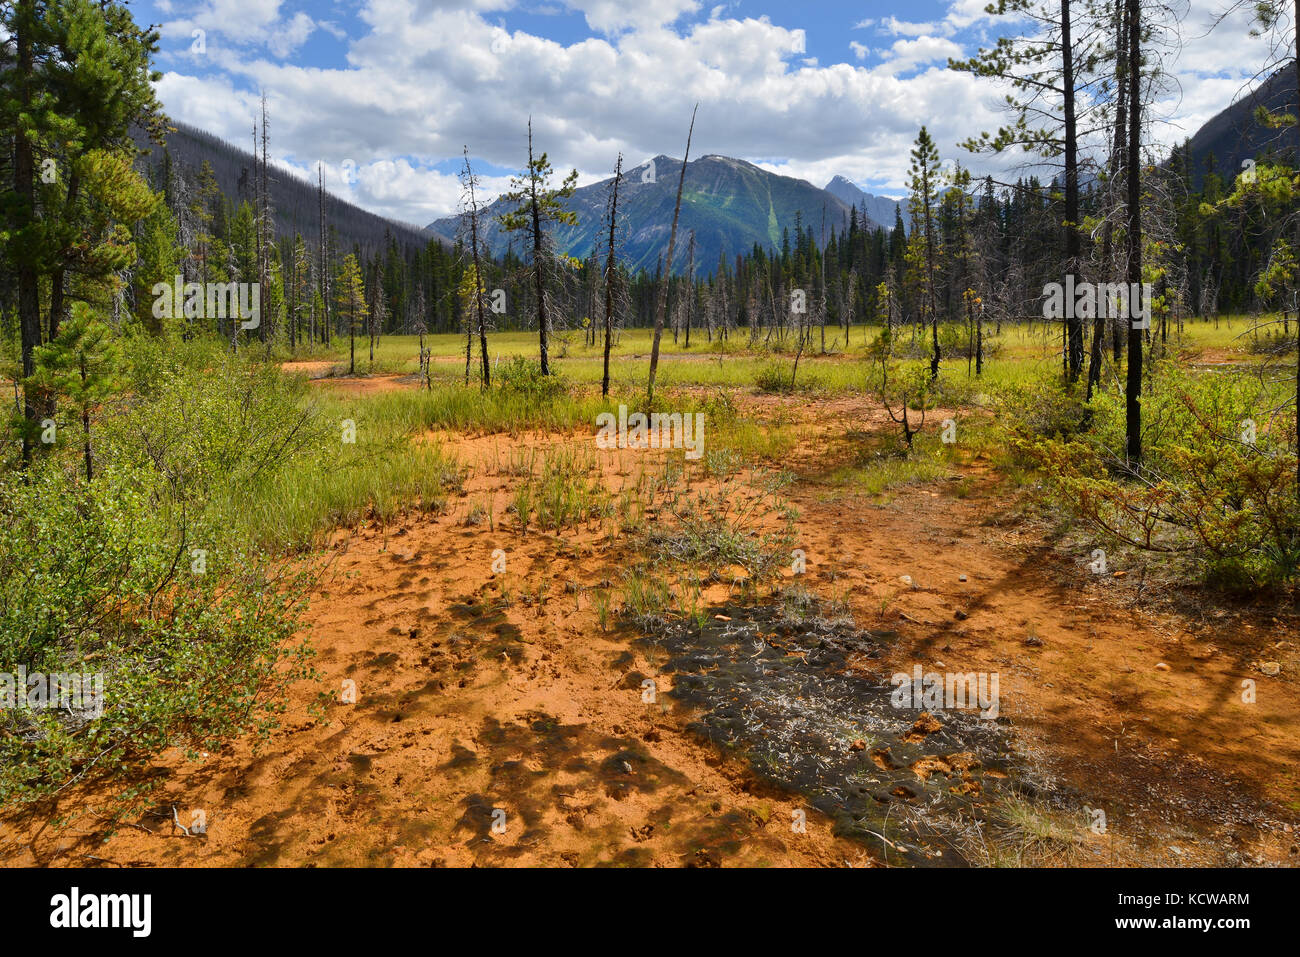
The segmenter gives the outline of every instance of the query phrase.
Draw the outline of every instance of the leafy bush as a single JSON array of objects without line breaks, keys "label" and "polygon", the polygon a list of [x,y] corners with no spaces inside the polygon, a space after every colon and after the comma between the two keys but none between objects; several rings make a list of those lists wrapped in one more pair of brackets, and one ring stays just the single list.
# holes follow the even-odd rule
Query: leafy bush
[{"label": "leafy bush", "polygon": [[792,391],[791,382],[791,370],[788,363],[777,360],[770,360],[763,365],[755,375],[755,383],[760,392],[778,394],[785,394]]},{"label": "leafy bush", "polygon": [[1292,331],[1284,331],[1279,328],[1260,335],[1252,337],[1246,341],[1246,347],[1249,352],[1254,354],[1280,357],[1295,353],[1297,346],[1296,334]]},{"label": "leafy bush", "polygon": [[[252,729],[266,731],[284,706],[287,685],[309,675],[307,643],[295,640],[311,570],[277,566],[263,555],[219,546],[195,554],[183,529],[152,508],[140,477],[113,470],[91,483],[80,481],[54,460],[34,467],[26,476],[0,475],[0,518],[8,532],[0,541],[0,671],[9,676],[16,699],[0,709],[0,803],[34,799],[81,779],[117,779],[139,770],[150,757],[172,746],[191,752],[215,749],[224,738]],[[14,686],[20,667],[32,674],[99,674],[103,695],[92,711],[23,706],[28,689]]]},{"label": "leafy bush", "polygon": [[1087,431],[1094,413],[1077,392],[1065,390],[1054,378],[1013,383],[1005,387],[995,398],[994,412],[1003,422],[1012,423],[1020,434],[1038,438],[1072,438]]},{"label": "leafy bush", "polygon": [[[289,683],[312,674],[300,616],[316,572],[311,563],[283,558],[284,537],[277,528],[265,552],[254,526],[293,496],[305,475],[329,477],[332,489],[340,472],[339,436],[308,399],[305,384],[210,341],[160,343],[143,338],[124,343],[120,393],[97,410],[94,481],[86,481],[77,450],[59,443],[43,451],[28,470],[0,473],[0,520],[12,532],[0,540],[0,676],[0,689],[17,693],[0,711],[0,802],[31,800],[81,781],[110,782],[110,792],[139,792],[123,785],[163,749],[213,750],[225,739],[251,730],[265,733],[284,707]],[[95,674],[102,680],[102,695],[95,709],[22,708],[15,676],[21,667],[28,674]],[[320,521],[332,499],[314,496],[308,521]]]},{"label": "leafy bush", "polygon": [[1145,551],[1187,556],[1206,580],[1234,589],[1257,585],[1273,585],[1294,579],[1300,571],[1300,503],[1297,499],[1296,459],[1283,418],[1276,429],[1268,427],[1266,386],[1252,378],[1217,374],[1197,377],[1160,363],[1143,398],[1144,459],[1139,469],[1129,468],[1117,450],[1123,449],[1123,397],[1104,393],[1095,402],[1092,432],[1046,438],[1023,425],[1015,446],[1039,466],[1051,503],[1080,517],[1113,540]]},{"label": "leafy bush", "polygon": [[789,394],[795,392],[807,392],[816,390],[822,385],[819,379],[805,364],[802,372],[797,371],[793,361],[769,360],[755,373],[755,386],[762,392],[774,394]]},{"label": "leafy bush", "polygon": [[540,400],[550,399],[568,392],[568,385],[564,377],[554,370],[551,375],[542,375],[540,361],[515,355],[497,368],[494,377],[494,383],[500,390],[510,393],[521,393]]}]

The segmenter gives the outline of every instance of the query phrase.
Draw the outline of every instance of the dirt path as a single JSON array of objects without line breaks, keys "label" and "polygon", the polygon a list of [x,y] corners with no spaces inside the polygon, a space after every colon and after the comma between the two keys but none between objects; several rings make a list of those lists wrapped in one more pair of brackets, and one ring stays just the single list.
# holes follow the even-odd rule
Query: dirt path
[{"label": "dirt path", "polygon": [[[523,457],[558,437],[441,437],[472,470],[465,495],[444,514],[381,530],[336,534],[333,564],[309,615],[327,700],[318,718],[309,711],[319,689],[300,688],[283,725],[257,753],[244,741],[195,764],[167,755],[157,809],[110,835],[87,813],[61,831],[47,824],[50,810],[0,823],[0,856],[8,864],[201,865],[869,865],[890,859],[882,844],[834,836],[831,821],[802,796],[775,788],[741,757],[722,753],[697,733],[697,713],[674,699],[664,658],[626,632],[602,630],[597,602],[625,570],[627,557],[590,530],[518,535],[506,510]],[[847,602],[860,626],[892,636],[881,658],[854,663],[853,670],[884,683],[895,670],[988,671],[1001,675],[1002,721],[1036,780],[1055,784],[1074,806],[1104,810],[1108,831],[1079,838],[1077,863],[1228,864],[1296,861],[1300,721],[1295,624],[1244,616],[1196,621],[1131,605],[1128,577],[1103,577],[1043,544],[1043,531],[1011,520],[1011,500],[975,461],[967,471],[974,485],[946,481],[911,487],[883,502],[854,497],[818,479],[837,456],[827,415],[807,413],[806,452],[790,460],[814,463],[787,495],[799,510],[798,543],[808,556],[804,586]],[[633,452],[605,468],[607,482],[630,481],[640,466]],[[880,411],[848,398],[834,415],[870,424]],[[203,811],[207,835],[187,838],[171,823],[171,805],[184,824]],[[58,814],[85,807],[93,795],[66,797]],[[1268,677],[1256,667],[1264,658],[1281,662],[1281,674]],[[757,398],[761,406],[798,408],[800,400]],[[726,602],[727,586],[706,588],[705,602]],[[1257,683],[1255,703],[1240,700],[1245,679]],[[657,682],[653,703],[642,699],[647,675]],[[503,550],[508,570],[493,573],[495,550]],[[588,448],[589,437],[566,437],[577,448]]]}]

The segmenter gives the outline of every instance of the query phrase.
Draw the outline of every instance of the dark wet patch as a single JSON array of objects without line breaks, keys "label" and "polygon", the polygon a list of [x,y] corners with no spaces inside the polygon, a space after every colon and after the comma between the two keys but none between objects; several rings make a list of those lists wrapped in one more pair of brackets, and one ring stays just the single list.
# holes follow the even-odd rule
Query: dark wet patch
[{"label": "dark wet patch", "polygon": [[[642,621],[645,640],[670,655],[662,671],[673,674],[672,699],[691,710],[688,728],[725,751],[744,758],[760,778],[786,792],[798,794],[834,821],[836,833],[862,841],[887,862],[934,866],[967,864],[948,836],[952,827],[986,821],[989,802],[1014,790],[1023,793],[1013,773],[1011,746],[1003,729],[971,712],[944,711],[932,716],[918,708],[894,708],[891,684],[849,670],[849,662],[880,657],[881,637],[855,628],[848,621],[809,616],[790,622],[775,606],[711,608],[729,620],[708,619],[703,628],[678,620]],[[729,827],[706,842],[726,851]],[[683,863],[710,867],[709,854]]]}]

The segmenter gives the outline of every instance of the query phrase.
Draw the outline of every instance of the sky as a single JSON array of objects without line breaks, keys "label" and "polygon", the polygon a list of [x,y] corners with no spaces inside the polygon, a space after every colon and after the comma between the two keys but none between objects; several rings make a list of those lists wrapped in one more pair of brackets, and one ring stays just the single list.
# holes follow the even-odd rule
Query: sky
[{"label": "sky", "polygon": [[[1009,30],[1006,19],[985,14],[986,0],[917,0],[878,2],[735,0],[319,0],[130,0],[136,20],[161,28],[158,93],[168,115],[243,146],[249,143],[261,95],[267,96],[271,154],[277,163],[311,178],[321,162],[330,191],[381,215],[421,226],[455,211],[462,193],[457,174],[466,146],[489,196],[502,191],[527,158],[527,122],[532,117],[535,144],[559,170],[578,169],[582,185],[610,177],[619,152],[631,168],[658,154],[681,157],[693,106],[700,104],[691,156],[721,153],[822,186],[838,173],[877,195],[904,195],[911,146],[921,125],[927,125],[945,162],[959,161],[976,173],[1010,174],[1025,159],[968,154],[959,142],[1006,121],[997,84],[947,69],[948,57],[969,57]],[[1170,79],[1155,109],[1154,139],[1167,144],[1181,141],[1248,88],[1270,57],[1269,39],[1252,37],[1243,12],[1209,29],[1231,0],[1173,0],[1179,11],[1177,55],[1166,60]]]}]

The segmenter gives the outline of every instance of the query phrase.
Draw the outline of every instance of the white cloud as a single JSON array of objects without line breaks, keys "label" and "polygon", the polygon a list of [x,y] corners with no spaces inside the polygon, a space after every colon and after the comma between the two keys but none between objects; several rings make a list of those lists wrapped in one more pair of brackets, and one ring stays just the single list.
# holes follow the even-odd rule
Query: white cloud
[{"label": "white cloud", "polygon": [[[879,64],[864,63],[873,50],[853,40],[842,63],[820,63],[808,55],[806,31],[713,7],[706,21],[678,21],[701,8],[694,0],[669,0],[661,5],[615,3],[611,0],[565,0],[600,35],[566,44],[493,23],[514,0],[364,0],[358,12],[364,31],[348,44],[346,65],[325,69],[294,63],[279,53],[305,41],[307,25],[275,0],[204,0],[202,11],[181,22],[204,23],[231,42],[210,44],[206,76],[187,76],[183,59],[159,82],[159,94],[170,114],[243,145],[257,109],[257,89],[268,91],[273,150],[306,171],[321,157],[345,196],[392,217],[422,223],[453,211],[460,194],[456,177],[431,168],[469,146],[472,156],[501,168],[519,168],[526,157],[526,124],[532,116],[535,143],[560,171],[576,166],[584,183],[608,176],[620,151],[629,165],[661,153],[681,156],[691,109],[700,103],[692,155],[713,153],[770,160],[769,167],[822,185],[837,173],[897,194],[905,185],[909,150],[921,124],[927,125],[946,160],[960,160],[976,173],[1005,171],[1016,160],[968,156],[955,143],[1004,122],[997,84],[945,69],[947,57],[969,56],[986,39],[968,26],[982,19],[983,0],[953,0],[943,21],[924,25],[892,20],[893,45],[875,49]],[[1185,21],[1183,58],[1173,67],[1182,89],[1160,106],[1185,127],[1160,126],[1155,133],[1166,141],[1180,140],[1224,106],[1266,52],[1235,20],[1203,37],[1204,0],[1197,11]],[[357,175],[344,184],[341,164],[353,160]],[[506,186],[502,178],[483,183],[488,195]]]},{"label": "white cloud", "polygon": [[[647,29],[674,22],[685,13],[698,11],[700,4],[699,0],[631,0],[565,0],[567,6],[584,14],[588,24],[594,30],[605,33],[612,33],[629,29]],[[714,14],[723,8],[715,6]]]},{"label": "white cloud", "polygon": [[309,15],[300,11],[290,20],[274,32],[268,40],[267,44],[275,56],[283,58],[289,55],[301,46],[316,28],[316,24]]},{"label": "white cloud", "polygon": [[[277,57],[287,57],[300,47],[317,27],[310,15],[300,11],[287,18],[281,16],[282,0],[205,0],[187,15],[163,23],[161,30],[164,37],[190,39],[196,29],[203,31],[210,52],[222,40],[235,47],[253,45],[266,47]],[[170,5],[166,8],[162,12],[172,12]]]},{"label": "white cloud", "polygon": [[922,22],[918,23],[902,21],[891,15],[884,20],[881,25],[881,32],[886,32],[895,36],[903,36],[922,37],[944,29],[943,25],[930,22]]},{"label": "white cloud", "polygon": [[905,72],[923,64],[939,61],[945,65],[950,57],[957,58],[963,55],[964,49],[951,40],[926,36],[911,40],[898,40],[890,48],[888,57],[881,68],[893,72]]}]

